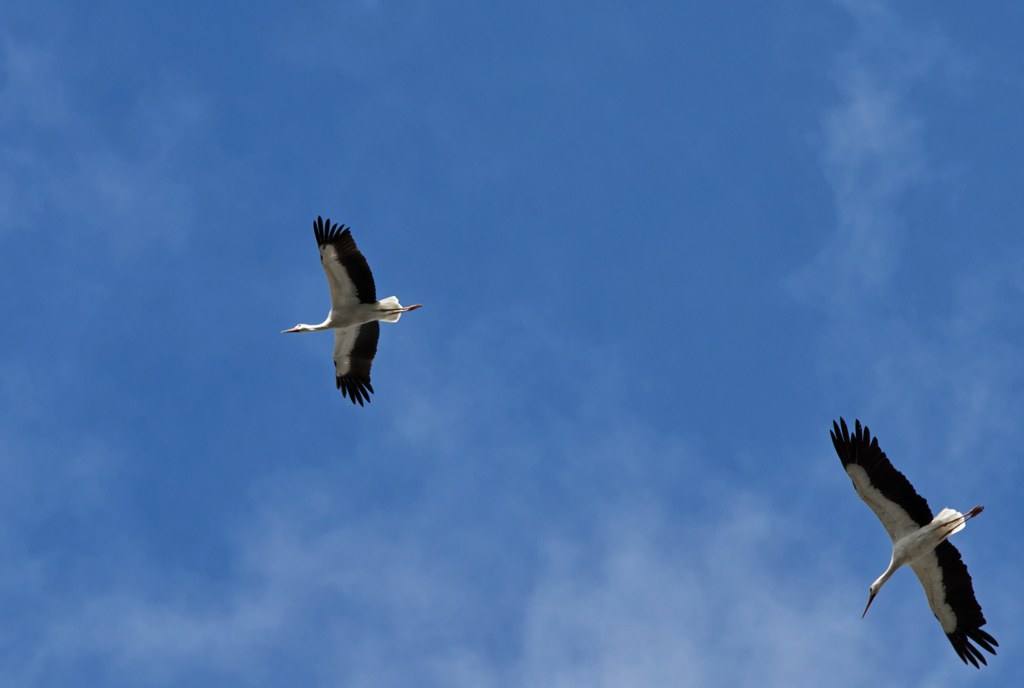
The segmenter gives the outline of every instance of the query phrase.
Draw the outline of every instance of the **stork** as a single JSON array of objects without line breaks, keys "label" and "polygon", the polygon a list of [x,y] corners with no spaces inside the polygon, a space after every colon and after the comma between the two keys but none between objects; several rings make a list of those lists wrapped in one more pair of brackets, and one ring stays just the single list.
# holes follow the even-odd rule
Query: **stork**
[{"label": "stork", "polygon": [[870,586],[869,597],[862,619],[881,588],[899,567],[907,565],[913,570],[924,588],[931,609],[964,664],[969,661],[977,668],[988,662],[972,641],[995,656],[996,639],[979,628],[987,623],[975,596],[970,575],[957,550],[946,538],[965,527],[966,521],[981,513],[984,507],[976,506],[965,514],[945,507],[934,519],[926,500],[919,495],[904,475],[895,469],[866,427],[856,420],[854,435],[850,435],[845,421],[841,418],[830,433],[837,453],[859,496],[879,518],[893,542],[893,552],[888,569]]},{"label": "stork", "polygon": [[363,405],[373,391],[370,381],[370,372],[379,337],[379,321],[397,322],[402,313],[422,307],[422,303],[403,308],[394,295],[377,302],[374,280],[366,259],[357,248],[349,228],[334,225],[318,216],[314,226],[322,266],[326,274],[331,297],[331,309],[326,320],[318,325],[301,324],[282,332],[312,332],[333,329],[335,334],[334,361],[337,388],[354,403]]}]

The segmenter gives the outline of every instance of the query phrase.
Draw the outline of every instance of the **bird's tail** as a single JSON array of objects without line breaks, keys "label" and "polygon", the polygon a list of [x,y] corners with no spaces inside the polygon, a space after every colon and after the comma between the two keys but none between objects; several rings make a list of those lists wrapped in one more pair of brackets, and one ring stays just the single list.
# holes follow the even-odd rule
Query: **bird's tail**
[{"label": "bird's tail", "polygon": [[944,508],[933,520],[937,530],[943,531],[946,537],[960,531],[965,527],[963,514],[951,508]]},{"label": "bird's tail", "polygon": [[378,308],[386,313],[380,320],[393,323],[400,319],[402,306],[394,295],[378,302]]},{"label": "bird's tail", "polygon": [[943,509],[932,521],[938,526],[936,527],[945,531],[945,538],[962,530],[965,526],[966,521],[981,513],[985,507],[981,506],[976,506],[965,515],[953,509],[947,508]]}]

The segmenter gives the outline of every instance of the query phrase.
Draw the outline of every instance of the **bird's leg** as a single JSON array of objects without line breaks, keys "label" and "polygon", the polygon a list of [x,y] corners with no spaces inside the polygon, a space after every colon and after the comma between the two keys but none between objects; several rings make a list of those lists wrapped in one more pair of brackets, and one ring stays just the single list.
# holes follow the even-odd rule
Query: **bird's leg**
[{"label": "bird's leg", "polygon": [[392,313],[403,313],[417,309],[424,306],[421,304],[416,304],[407,307],[395,308],[383,308],[381,312]]},{"label": "bird's leg", "polygon": [[984,510],[984,506],[979,505],[971,509],[964,517],[964,522],[980,514]]},{"label": "bird's leg", "polygon": [[943,539],[945,539],[955,531],[963,526],[966,522],[968,520],[980,514],[984,510],[984,506],[978,505],[965,514],[943,535]]}]

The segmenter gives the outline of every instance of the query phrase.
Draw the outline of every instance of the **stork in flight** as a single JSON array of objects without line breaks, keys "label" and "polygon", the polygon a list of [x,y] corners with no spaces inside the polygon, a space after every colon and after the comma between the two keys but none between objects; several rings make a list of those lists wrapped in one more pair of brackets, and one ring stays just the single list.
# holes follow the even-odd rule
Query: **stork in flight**
[{"label": "stork in flight", "polygon": [[379,321],[397,322],[402,313],[422,307],[422,303],[403,308],[394,295],[377,302],[373,276],[366,260],[357,247],[348,228],[331,225],[329,218],[325,223],[319,215],[313,226],[320,253],[321,263],[327,277],[332,303],[328,318],[319,325],[300,324],[284,332],[312,332],[333,329],[335,334],[334,362],[337,387],[355,403],[363,405],[373,391],[370,381],[370,372],[379,337]]},{"label": "stork in flight", "polygon": [[925,499],[918,495],[906,477],[895,469],[868,430],[856,420],[854,436],[850,435],[845,421],[840,417],[840,425],[833,422],[832,441],[858,495],[878,517],[893,541],[893,553],[888,569],[870,586],[869,599],[864,614],[881,588],[899,567],[908,564],[923,585],[931,609],[961,660],[980,668],[978,662],[988,665],[985,658],[972,641],[995,656],[996,639],[979,628],[987,623],[975,596],[970,575],[957,550],[946,538],[965,527],[965,522],[983,511],[980,505],[963,514],[946,507],[934,518]]}]

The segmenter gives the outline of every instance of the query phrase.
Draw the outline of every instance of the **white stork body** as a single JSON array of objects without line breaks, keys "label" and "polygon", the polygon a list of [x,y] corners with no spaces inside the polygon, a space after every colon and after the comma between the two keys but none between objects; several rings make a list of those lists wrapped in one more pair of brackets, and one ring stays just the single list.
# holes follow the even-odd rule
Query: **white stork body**
[{"label": "white stork body", "polygon": [[377,302],[373,277],[367,262],[356,246],[349,229],[325,222],[318,216],[314,226],[323,268],[328,280],[332,305],[327,319],[319,325],[301,324],[284,332],[312,332],[333,329],[335,333],[334,361],[336,370],[336,383],[343,395],[362,406],[373,391],[370,381],[370,372],[379,337],[379,321],[397,322],[402,313],[420,308],[421,304],[403,308],[394,295]]},{"label": "white stork body", "polygon": [[907,565],[913,570],[924,588],[930,607],[960,658],[980,668],[978,662],[988,664],[972,640],[993,655],[999,643],[981,628],[986,622],[975,596],[970,576],[958,552],[947,538],[965,527],[966,521],[982,512],[983,506],[974,507],[966,515],[947,507],[934,517],[925,499],[918,495],[905,476],[894,468],[878,445],[877,438],[871,438],[869,430],[856,421],[854,436],[850,434],[842,417],[831,433],[834,446],[858,494],[879,518],[893,542],[893,554],[888,568],[870,587],[869,598],[864,614],[880,589],[899,567]]}]

